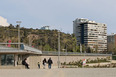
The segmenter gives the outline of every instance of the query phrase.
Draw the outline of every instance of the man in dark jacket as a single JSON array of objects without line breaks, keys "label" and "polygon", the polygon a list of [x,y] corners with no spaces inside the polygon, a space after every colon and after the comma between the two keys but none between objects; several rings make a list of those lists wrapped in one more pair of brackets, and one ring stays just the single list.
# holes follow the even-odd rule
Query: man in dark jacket
[{"label": "man in dark jacket", "polygon": [[48,60],[48,68],[51,69],[51,66],[53,63],[50,57]]}]

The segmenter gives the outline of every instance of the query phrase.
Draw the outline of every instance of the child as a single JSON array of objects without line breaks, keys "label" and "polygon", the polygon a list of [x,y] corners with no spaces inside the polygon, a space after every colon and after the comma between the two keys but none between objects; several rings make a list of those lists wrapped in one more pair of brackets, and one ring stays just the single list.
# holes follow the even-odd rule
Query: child
[{"label": "child", "polygon": [[40,70],[40,63],[38,61],[38,67]]}]

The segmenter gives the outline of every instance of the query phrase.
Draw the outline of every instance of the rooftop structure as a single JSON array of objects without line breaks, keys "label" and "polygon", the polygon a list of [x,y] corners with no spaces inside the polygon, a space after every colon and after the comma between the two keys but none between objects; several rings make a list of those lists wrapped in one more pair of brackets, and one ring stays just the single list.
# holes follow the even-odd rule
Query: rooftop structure
[{"label": "rooftop structure", "polygon": [[49,27],[51,26],[45,26],[41,27],[41,30],[49,30]]},{"label": "rooftop structure", "polygon": [[[16,48],[9,47],[0,45],[0,53],[24,53],[24,54],[28,53],[29,55],[29,53],[34,54],[42,54],[42,51],[39,50],[33,47],[25,45],[26,44],[21,43],[21,46],[20,50]],[[3,42],[2,44],[4,44]]]}]

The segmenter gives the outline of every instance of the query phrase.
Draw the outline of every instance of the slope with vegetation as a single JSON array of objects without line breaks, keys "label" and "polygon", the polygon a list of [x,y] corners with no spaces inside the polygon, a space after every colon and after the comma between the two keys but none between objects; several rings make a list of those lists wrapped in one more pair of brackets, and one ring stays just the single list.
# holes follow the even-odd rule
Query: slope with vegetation
[{"label": "slope with vegetation", "polygon": [[[44,30],[28,28],[21,27],[20,30],[20,36],[21,42],[29,45],[39,49],[43,51],[57,51],[58,49],[58,30]],[[79,47],[76,45],[77,41],[75,36],[73,35],[75,34],[68,34],[61,32],[60,33],[60,38],[61,50],[63,49],[67,49],[68,52],[79,52]],[[11,42],[14,43],[18,42],[18,24],[15,28],[11,23],[9,27],[0,27],[0,42],[6,43],[7,41],[8,43],[8,39],[9,40],[13,41]]]}]

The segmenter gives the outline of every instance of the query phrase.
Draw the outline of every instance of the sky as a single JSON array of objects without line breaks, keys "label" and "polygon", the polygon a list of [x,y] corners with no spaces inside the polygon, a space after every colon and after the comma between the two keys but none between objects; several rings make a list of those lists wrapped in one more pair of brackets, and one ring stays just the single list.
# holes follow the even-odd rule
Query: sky
[{"label": "sky", "polygon": [[116,25],[115,27],[116,19],[116,0],[1,0],[0,3],[0,23],[17,25],[16,21],[20,21],[23,23],[19,24],[22,26],[20,27],[31,28],[38,28],[38,29],[42,27],[43,26],[50,26],[51,29],[57,29],[63,31],[61,32],[69,33],[73,33],[73,21],[77,18],[85,18],[90,20],[95,21],[99,23],[103,23],[107,24],[107,34],[116,33]]}]

